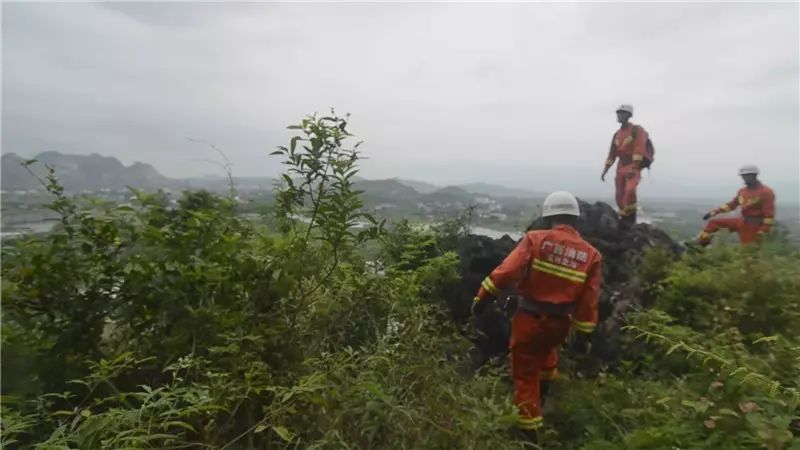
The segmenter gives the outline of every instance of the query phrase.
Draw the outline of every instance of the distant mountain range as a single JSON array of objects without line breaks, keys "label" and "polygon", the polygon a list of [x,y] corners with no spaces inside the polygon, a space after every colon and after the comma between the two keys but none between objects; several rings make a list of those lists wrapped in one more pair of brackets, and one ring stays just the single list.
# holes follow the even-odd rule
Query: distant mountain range
[{"label": "distant mountain range", "polygon": [[503,186],[484,183],[479,183],[460,184],[459,187],[473,194],[484,195],[497,198],[501,197],[510,198],[541,198],[546,196],[548,194],[531,190],[516,189]]},{"label": "distant mountain range", "polygon": [[412,188],[418,192],[418,193],[425,194],[431,193],[442,188],[442,186],[437,185],[421,181],[403,179],[395,177],[389,180],[395,181],[404,185]]},{"label": "distant mountain range", "polygon": [[[496,198],[539,198],[547,195],[536,191],[510,188],[503,186],[478,182],[474,183],[463,184],[455,186],[470,194],[486,196]],[[451,186],[442,186],[420,181],[397,178],[393,178],[389,180],[394,180],[404,185],[411,187],[421,194],[429,194]]]},{"label": "distant mountain range", "polygon": [[[165,187],[175,187],[179,182],[165,177],[149,164],[135,163],[129,166],[123,165],[118,159],[97,154],[83,155],[69,155],[51,151],[41,153],[32,158],[38,162],[28,167],[42,179],[46,174],[45,164],[54,167],[58,178],[65,188],[71,191],[110,189],[123,189],[128,186],[136,188]],[[13,153],[2,154],[0,186],[4,191],[35,189],[41,185],[26,169],[23,164],[27,159]]]},{"label": "distant mountain range", "polygon": [[430,208],[460,209],[476,203],[476,196],[462,188],[457,186],[427,188],[423,187],[424,192],[420,192],[404,180],[393,178],[380,180],[369,180],[363,179],[356,182],[353,187],[365,193],[363,197],[365,205],[368,209],[406,211]]},{"label": "distant mountain range", "polygon": [[[115,158],[97,154],[83,155],[66,154],[51,151],[38,154],[33,158],[38,162],[28,167],[42,178],[45,174],[45,164],[54,167],[58,178],[68,191],[98,191],[102,189],[121,190],[130,187],[141,189],[156,189],[160,188],[225,190],[228,186],[228,181],[225,177],[209,176],[185,179],[174,179],[163,176],[151,165],[137,162],[127,167]],[[422,198],[445,202],[471,202],[477,196],[516,198],[541,198],[539,193],[484,183],[473,183],[455,186],[442,186],[420,181],[395,178],[380,180],[371,180],[359,178],[355,186],[369,195],[370,203],[415,204]],[[37,189],[40,184],[22,165],[28,159],[13,153],[2,155],[1,187],[3,191],[13,191]],[[274,186],[275,180],[269,177],[236,177],[234,181],[238,190],[268,190]]]}]

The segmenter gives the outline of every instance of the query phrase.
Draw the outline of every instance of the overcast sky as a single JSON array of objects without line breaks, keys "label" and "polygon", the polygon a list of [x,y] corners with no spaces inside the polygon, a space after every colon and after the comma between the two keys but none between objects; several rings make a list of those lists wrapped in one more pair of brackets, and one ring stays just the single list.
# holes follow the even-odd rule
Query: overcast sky
[{"label": "overcast sky", "polygon": [[540,190],[569,189],[582,194],[610,195],[612,187],[598,178],[616,125],[614,111],[621,102],[635,105],[634,121],[648,129],[657,149],[657,162],[642,183],[643,196],[731,197],[740,184],[735,170],[744,163],[759,164],[764,181],[778,190],[778,199],[797,199],[800,131],[798,4],[424,4],[348,3],[344,4],[74,3],[3,3],[2,151],[30,155],[46,150],[113,155],[125,162],[149,162],[169,177],[204,175],[219,170],[202,160],[215,155],[186,136],[212,142],[227,152],[237,176],[274,175],[281,167],[268,153],[291,136],[284,127],[315,111],[324,113],[332,106],[351,115],[351,130],[366,142],[363,175],[372,179],[399,176],[443,184],[482,181]]}]

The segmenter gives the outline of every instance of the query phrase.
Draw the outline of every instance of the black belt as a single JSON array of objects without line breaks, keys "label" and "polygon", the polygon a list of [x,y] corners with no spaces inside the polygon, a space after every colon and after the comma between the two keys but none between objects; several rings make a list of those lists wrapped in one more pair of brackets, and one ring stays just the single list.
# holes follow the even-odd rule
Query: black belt
[{"label": "black belt", "polygon": [[755,224],[759,225],[763,224],[764,217],[743,216],[742,217],[745,223],[751,224]]},{"label": "black belt", "polygon": [[518,308],[536,315],[566,317],[573,313],[577,306],[577,302],[559,303],[546,302],[519,296]]},{"label": "black belt", "polygon": [[621,165],[628,165],[633,163],[634,161],[632,157],[627,157],[629,156],[622,157],[622,155],[619,159]]}]

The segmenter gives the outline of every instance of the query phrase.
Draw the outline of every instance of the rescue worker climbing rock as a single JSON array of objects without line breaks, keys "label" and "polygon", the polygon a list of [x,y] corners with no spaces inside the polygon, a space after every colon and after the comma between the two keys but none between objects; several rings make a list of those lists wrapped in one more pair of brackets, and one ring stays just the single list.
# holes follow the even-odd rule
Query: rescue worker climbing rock
[{"label": "rescue worker climbing rock", "polygon": [[619,158],[615,180],[615,197],[621,220],[621,225],[627,229],[636,223],[637,207],[637,187],[641,178],[641,173],[647,153],[648,133],[639,125],[635,125],[630,122],[634,108],[630,105],[622,105],[616,110],[617,120],[621,125],[619,130],[613,136],[605,166],[600,180],[605,181],[605,177],[617,158]]},{"label": "rescue worker climbing rock", "polygon": [[549,194],[543,205],[543,215],[551,229],[529,231],[501,264],[484,279],[472,306],[474,313],[480,315],[490,302],[490,298],[506,290],[514,289],[521,299],[512,321],[510,347],[512,375],[515,393],[514,398],[519,414],[518,427],[530,438],[535,440],[538,429],[543,425],[540,381],[556,378],[560,344],[564,343],[572,328],[586,336],[593,331],[598,320],[598,301],[601,278],[601,255],[595,248],[583,240],[575,228],[580,213],[577,199],[568,192],[560,191]]},{"label": "rescue worker climbing rock", "polygon": [[708,222],[695,243],[705,247],[711,243],[713,233],[720,229],[724,229],[738,233],[741,245],[745,245],[757,240],[761,236],[768,232],[774,223],[775,209],[775,196],[772,190],[758,180],[759,170],[756,165],[745,165],[738,171],[746,186],[741,188],[732,200],[718,208],[712,209],[702,218],[706,220],[721,213],[730,212],[741,206],[741,218],[719,218],[713,219]]}]

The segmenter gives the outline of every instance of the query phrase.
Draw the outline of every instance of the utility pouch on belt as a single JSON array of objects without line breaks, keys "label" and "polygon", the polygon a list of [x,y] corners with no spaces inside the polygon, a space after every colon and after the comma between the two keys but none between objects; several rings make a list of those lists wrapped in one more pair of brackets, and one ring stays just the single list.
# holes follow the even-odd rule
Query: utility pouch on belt
[{"label": "utility pouch on belt", "polygon": [[753,225],[759,225],[763,224],[763,217],[757,217],[743,216],[743,219],[745,223]]},{"label": "utility pouch on belt", "polygon": [[539,301],[537,300],[524,297],[519,298],[518,308],[534,314],[553,316],[559,316],[566,317],[573,313],[577,306],[576,302],[562,303],[555,303]]}]

